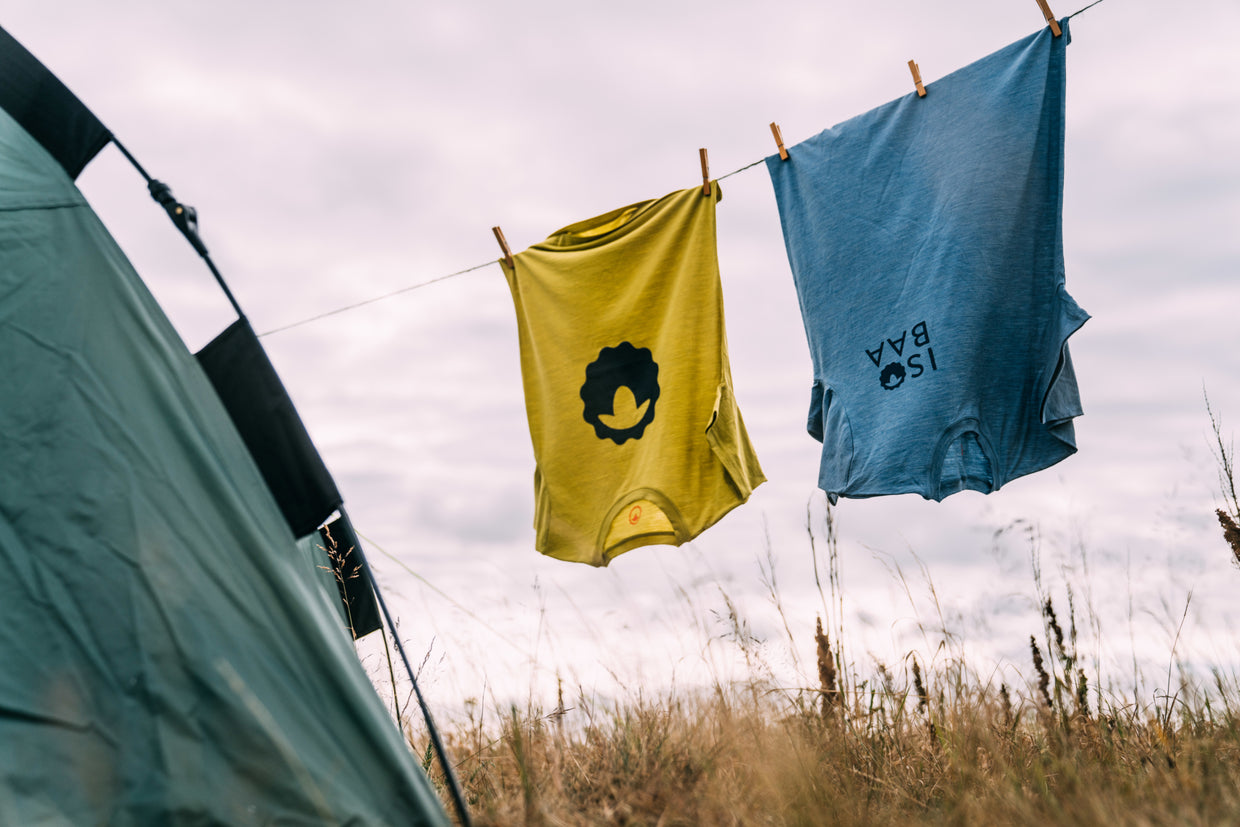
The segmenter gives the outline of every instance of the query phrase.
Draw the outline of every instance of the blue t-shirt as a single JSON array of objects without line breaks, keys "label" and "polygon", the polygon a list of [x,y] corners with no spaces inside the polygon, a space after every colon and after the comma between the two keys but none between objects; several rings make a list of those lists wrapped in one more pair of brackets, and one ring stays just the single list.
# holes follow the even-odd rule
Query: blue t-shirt
[{"label": "blue t-shirt", "polygon": [[937,501],[964,488],[988,493],[1017,477],[1048,467],[1076,451],[1071,419],[1082,412],[1066,341],[1089,317],[1065,291],[1062,240],[1065,50],[1069,39],[1065,19],[1061,38],[1043,29],[927,86],[926,98],[910,94],[829,129],[767,160],[815,368],[808,431],[823,443],[818,485],[833,499],[914,492]]}]

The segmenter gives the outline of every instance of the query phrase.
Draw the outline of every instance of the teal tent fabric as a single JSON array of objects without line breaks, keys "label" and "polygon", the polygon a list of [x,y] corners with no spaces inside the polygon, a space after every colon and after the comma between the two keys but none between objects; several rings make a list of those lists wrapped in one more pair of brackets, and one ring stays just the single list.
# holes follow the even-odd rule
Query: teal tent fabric
[{"label": "teal tent fabric", "polygon": [[0,110],[0,559],[0,825],[158,825],[447,824],[441,805],[357,662],[332,594],[305,559],[278,506],[204,373],[64,170],[17,122]]},{"label": "teal tent fabric", "polygon": [[[303,565],[323,590],[330,593],[334,589],[339,591],[338,583],[333,562],[325,548],[320,534],[316,532],[296,541]],[[347,629],[349,622],[346,605],[339,600],[332,604],[339,623]]]}]

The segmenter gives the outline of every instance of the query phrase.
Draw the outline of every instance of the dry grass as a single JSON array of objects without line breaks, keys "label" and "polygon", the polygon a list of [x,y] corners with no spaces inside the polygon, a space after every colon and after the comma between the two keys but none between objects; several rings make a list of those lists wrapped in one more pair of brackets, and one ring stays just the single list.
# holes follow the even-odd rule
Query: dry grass
[{"label": "dry grass", "polygon": [[485,721],[478,705],[448,738],[476,825],[682,825],[1061,824],[1240,825],[1240,687],[1218,675],[1208,689],[1169,683],[1148,703],[1105,695],[1088,679],[1076,651],[1076,619],[1071,597],[1063,620],[1048,596],[1038,618],[1042,634],[1029,637],[1030,686],[1013,688],[981,679],[958,657],[927,666],[912,652],[896,672],[879,663],[865,680],[845,667],[848,661],[823,631],[822,619],[799,627],[816,642],[818,685],[790,691],[759,680],[701,691],[603,702],[580,696],[550,710],[509,708]]},{"label": "dry grass", "polygon": [[1223,531],[1224,538],[1231,548],[1235,564],[1240,567],[1240,501],[1237,496],[1234,467],[1234,445],[1223,436],[1220,417],[1216,417],[1206,398],[1206,405],[1215,441],[1213,447],[1219,471],[1219,482],[1225,508],[1216,509],[1216,514]]},{"label": "dry grass", "polygon": [[790,709],[780,695],[722,691],[696,696],[630,701],[613,708],[579,708],[587,722],[570,730],[553,715],[510,712],[495,732],[457,732],[452,747],[478,825],[781,825],[933,823],[956,824],[1225,824],[1240,821],[1240,731],[1232,704],[1178,702],[1162,712],[1109,707],[1091,714],[1087,707],[1025,702],[1014,711],[1006,686],[993,691],[965,681],[951,669],[926,680],[924,697],[910,686],[884,686],[853,694],[825,713],[808,692]]},{"label": "dry grass", "polygon": [[[1210,686],[1195,686],[1182,674],[1144,700],[1103,689],[1103,675],[1089,676],[1077,650],[1076,608],[1070,583],[1064,614],[1044,591],[1035,559],[1034,579],[1042,605],[1028,644],[1028,686],[994,685],[943,644],[930,664],[910,652],[895,671],[878,662],[864,679],[843,653],[835,526],[827,512],[828,582],[818,582],[829,621],[786,618],[774,584],[773,566],[764,573],[789,637],[812,639],[817,653],[813,687],[774,687],[748,644],[747,626],[725,594],[726,617],[754,677],[741,684],[717,682],[711,689],[608,701],[560,696],[555,708],[498,709],[486,715],[478,704],[447,737],[476,825],[805,825],[943,824],[1200,825],[1240,824],[1240,685],[1218,673]],[[1240,509],[1235,498],[1232,457],[1212,413],[1226,507],[1218,512],[1225,536],[1240,564]],[[1096,615],[1086,602],[1090,628],[1099,637]],[[1177,630],[1166,661],[1176,663]]]}]

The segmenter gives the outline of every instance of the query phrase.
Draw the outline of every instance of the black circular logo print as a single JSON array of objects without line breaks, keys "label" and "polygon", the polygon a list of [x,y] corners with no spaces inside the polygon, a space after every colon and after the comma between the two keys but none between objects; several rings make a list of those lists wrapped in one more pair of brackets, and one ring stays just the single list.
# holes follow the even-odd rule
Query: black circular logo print
[{"label": "black circular logo print", "polygon": [[637,348],[627,341],[613,347],[605,347],[600,351],[597,359],[586,367],[586,380],[580,391],[584,406],[583,417],[594,429],[598,439],[610,439],[620,446],[630,439],[640,439],[655,416],[655,405],[660,393],[658,381],[658,366],[648,348]]},{"label": "black circular logo print", "polygon": [[905,366],[898,362],[892,362],[885,366],[880,373],[880,382],[883,388],[890,390],[898,388],[903,382],[906,376]]}]

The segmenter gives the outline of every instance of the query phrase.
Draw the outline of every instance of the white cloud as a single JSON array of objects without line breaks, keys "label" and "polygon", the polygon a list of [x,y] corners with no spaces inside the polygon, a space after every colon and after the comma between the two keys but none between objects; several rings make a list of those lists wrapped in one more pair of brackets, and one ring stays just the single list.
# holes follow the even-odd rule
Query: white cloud
[{"label": "white cloud", "polygon": [[[498,258],[489,227],[500,223],[517,250],[570,222],[697,183],[697,147],[708,146],[716,176],[775,151],[766,124],[779,120],[788,145],[912,89],[905,61],[916,58],[929,82],[1039,27],[1036,4],[965,1],[946,6],[891,0],[847,7],[796,1],[775,6],[717,3],[371,5],[220,2],[204,8],[70,2],[58,19],[34,8],[9,10],[4,24],[80,95],[158,177],[199,210],[204,237],[259,331]],[[990,557],[990,533],[1020,518],[1042,525],[1051,554],[1067,554],[1078,528],[1098,551],[1096,599],[1103,610],[1123,610],[1123,560],[1137,554],[1156,582],[1139,584],[1139,600],[1156,600],[1171,567],[1217,625],[1236,582],[1210,514],[1214,469],[1204,445],[1203,381],[1228,424],[1240,417],[1237,222],[1240,218],[1240,86],[1230,79],[1240,12],[1223,0],[1177,8],[1111,0],[1071,21],[1065,236],[1069,290],[1094,317],[1071,343],[1087,411],[1079,426],[1080,455],[990,497],[962,495],[939,505],[906,496],[840,505],[850,612],[865,610],[879,634],[867,642],[888,661],[914,642],[889,628],[910,612],[871,550],[905,561],[918,552],[946,600],[972,622],[995,621],[977,646],[1010,653],[1008,615],[1035,624],[1003,595],[1030,590],[1027,573]],[[813,613],[821,609],[811,570],[803,514],[814,493],[817,445],[803,432],[810,364],[766,171],[757,166],[723,182],[719,242],[736,391],[771,483],[690,548],[634,550],[601,572],[541,558],[533,549],[531,464],[508,289],[496,266],[267,338],[272,357],[338,479],[360,529],[490,623],[534,626],[540,607],[528,594],[538,578],[559,666],[605,681],[601,663],[658,681],[702,655],[684,635],[680,586],[703,611],[717,607],[720,582],[771,629],[756,563],[767,523],[802,643],[811,639]],[[83,186],[194,348],[229,320],[212,281],[116,157],[98,159]],[[469,657],[493,635],[396,571],[383,575],[403,597],[404,634],[423,641],[423,623],[439,614],[454,687],[475,679]],[[503,657],[490,664],[490,681],[530,682],[528,661]]]}]

